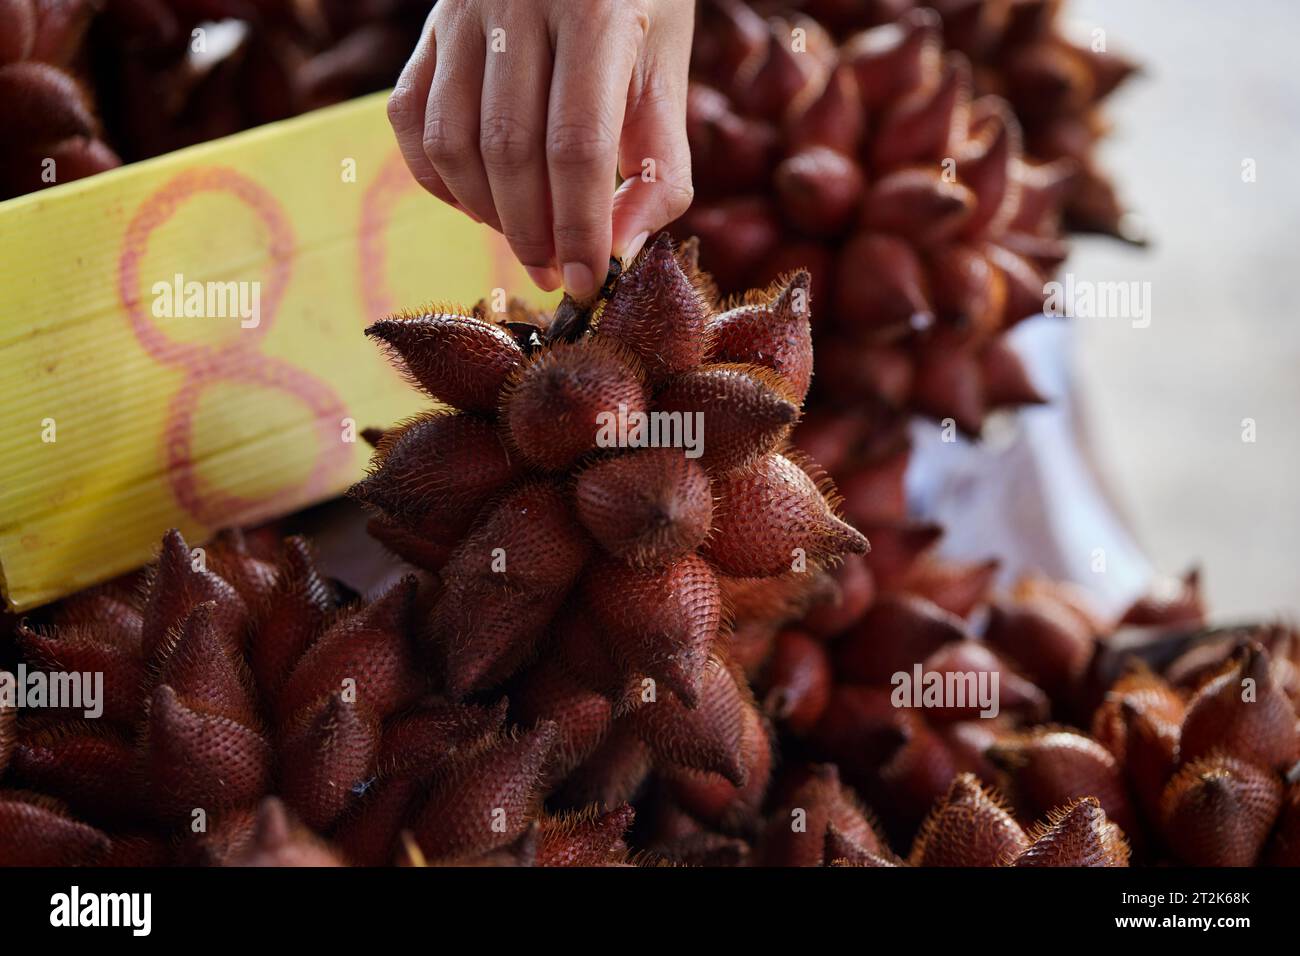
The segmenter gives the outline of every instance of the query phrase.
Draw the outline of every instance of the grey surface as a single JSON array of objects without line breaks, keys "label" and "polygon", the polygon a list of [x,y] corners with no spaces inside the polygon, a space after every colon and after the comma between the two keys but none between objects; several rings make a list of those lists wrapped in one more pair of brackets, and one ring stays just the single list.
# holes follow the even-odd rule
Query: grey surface
[{"label": "grey surface", "polygon": [[[1288,0],[1072,0],[1072,16],[1105,29],[1110,44],[1143,60],[1148,71],[1115,96],[1110,112],[1116,129],[1103,155],[1155,239],[1155,247],[1143,253],[1098,239],[1079,243],[1067,269],[1094,281],[1150,279],[1153,322],[1144,330],[1110,319],[1077,319],[1078,361],[1085,409],[1099,458],[1154,565],[1170,573],[1200,561],[1216,617],[1280,613],[1300,618],[1300,422],[1300,325],[1294,289],[1300,278],[1300,27],[1300,3]],[[1256,160],[1257,182],[1242,183],[1241,164],[1244,157]],[[1244,418],[1256,420],[1257,442],[1242,442]]]}]

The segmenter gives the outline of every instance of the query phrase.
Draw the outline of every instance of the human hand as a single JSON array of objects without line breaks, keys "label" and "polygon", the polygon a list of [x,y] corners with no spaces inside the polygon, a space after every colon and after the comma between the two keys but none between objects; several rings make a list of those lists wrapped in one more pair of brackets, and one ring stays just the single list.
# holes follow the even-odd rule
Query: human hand
[{"label": "human hand", "polygon": [[430,14],[422,36],[389,101],[388,113],[408,168],[425,189],[474,218],[502,232],[533,280],[548,292],[562,284],[574,298],[587,299],[602,286],[610,255],[630,259],[649,235],[684,212],[691,200],[690,158],[685,129],[687,76],[694,20],[693,0],[440,0]]}]

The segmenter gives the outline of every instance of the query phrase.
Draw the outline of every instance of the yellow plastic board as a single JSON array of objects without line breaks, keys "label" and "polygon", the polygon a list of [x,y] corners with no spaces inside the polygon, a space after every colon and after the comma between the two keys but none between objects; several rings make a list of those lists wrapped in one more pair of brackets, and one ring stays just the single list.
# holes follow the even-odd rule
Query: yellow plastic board
[{"label": "yellow plastic board", "polygon": [[361,474],[370,450],[358,434],[367,425],[387,425],[428,403],[402,381],[362,332],[370,320],[401,307],[437,300],[474,302],[495,290],[540,298],[498,235],[434,201],[412,182],[395,148],[381,94],[0,204],[0,583],[10,607],[28,609],[148,562],[163,532],[174,525],[197,542],[221,527],[260,522],[336,495]]}]

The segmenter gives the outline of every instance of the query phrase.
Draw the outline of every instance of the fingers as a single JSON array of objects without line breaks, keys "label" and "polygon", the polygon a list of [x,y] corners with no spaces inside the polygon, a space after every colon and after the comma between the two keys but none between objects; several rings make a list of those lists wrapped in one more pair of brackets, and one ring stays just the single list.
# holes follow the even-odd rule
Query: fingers
[{"label": "fingers", "polygon": [[[454,5],[438,4],[433,14],[443,41],[439,46],[424,119],[423,150],[437,174],[458,203],[472,216],[498,229],[500,225],[480,153],[480,110],[487,41],[480,24]],[[449,11],[440,19],[439,11]]]},{"label": "fingers", "polygon": [[[389,102],[389,113],[405,162],[424,189],[501,231],[536,283],[549,290],[561,282],[578,299],[590,298],[604,281],[611,252],[625,260],[634,256],[649,235],[679,216],[691,200],[690,158],[685,133],[686,80],[693,18],[690,5],[658,7],[638,2],[525,7],[485,2],[437,4]],[[617,172],[627,178],[615,195]]]},{"label": "fingers", "polygon": [[517,258],[525,266],[536,284],[548,291],[560,286],[561,276],[556,266],[545,150],[547,107],[551,72],[550,41],[541,19],[514,25],[501,48],[488,47],[485,68],[478,144],[495,208],[503,232]]},{"label": "fingers", "polygon": [[458,208],[462,208],[437,174],[423,147],[425,117],[430,87],[434,76],[437,54],[433,14],[426,21],[422,35],[402,73],[388,101],[388,116],[396,137],[401,154],[413,177],[422,187],[440,199]]},{"label": "fingers", "polygon": [[636,255],[648,237],[683,214],[690,204],[693,195],[690,152],[685,129],[685,82],[664,87],[655,74],[651,74],[650,84],[631,105],[624,126],[620,154],[620,173],[626,177],[613,199],[613,255],[627,261]]},{"label": "fingers", "polygon": [[581,300],[593,296],[605,279],[612,245],[612,200],[618,156],[618,145],[632,72],[639,53],[639,44],[616,26],[592,22],[589,17],[569,18],[561,23],[555,42],[555,71],[550,89],[546,152],[552,202],[553,232],[556,253],[567,292]]}]

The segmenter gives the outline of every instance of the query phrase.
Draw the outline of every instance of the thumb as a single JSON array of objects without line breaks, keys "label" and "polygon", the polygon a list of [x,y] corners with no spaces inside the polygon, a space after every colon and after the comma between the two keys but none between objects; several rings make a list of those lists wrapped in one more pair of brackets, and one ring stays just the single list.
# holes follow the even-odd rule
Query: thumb
[{"label": "thumb", "polygon": [[680,103],[661,97],[645,97],[631,109],[625,119],[620,147],[620,172],[624,179],[613,200],[613,255],[625,261],[636,255],[648,237],[683,214],[690,205],[693,195],[690,152],[686,134],[684,94]]}]

